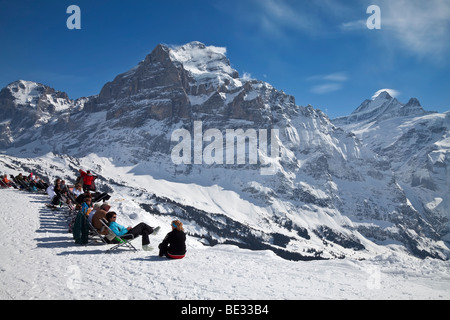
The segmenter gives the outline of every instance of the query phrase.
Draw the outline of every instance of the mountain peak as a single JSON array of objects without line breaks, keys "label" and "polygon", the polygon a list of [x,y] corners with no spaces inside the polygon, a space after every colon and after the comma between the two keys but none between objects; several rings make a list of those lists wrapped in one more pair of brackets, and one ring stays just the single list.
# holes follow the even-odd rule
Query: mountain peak
[{"label": "mountain peak", "polygon": [[[22,80],[18,80],[11,83],[2,90],[0,94],[0,98],[12,99],[15,105],[20,106],[26,106],[34,109],[38,108],[39,109],[45,108],[50,104],[59,106],[54,109],[66,109],[70,103],[70,100],[66,93],[58,91],[46,85],[31,81]],[[60,107],[59,104],[63,104]]]},{"label": "mountain peak", "polygon": [[226,55],[227,50],[225,47],[207,46],[199,41],[194,41],[181,46],[172,47],[170,50],[170,56],[172,60],[181,63],[186,71],[187,70],[197,80],[204,78],[204,77],[209,78],[214,77],[219,74],[227,75],[235,79],[239,78],[238,72],[231,67],[230,62]]},{"label": "mountain peak", "polygon": [[420,106],[421,108],[421,105],[418,99],[416,98],[411,98],[405,106],[405,107],[408,106]]},{"label": "mountain peak", "polygon": [[386,99],[388,100],[397,97],[399,94],[400,93],[396,90],[392,89],[380,89],[372,96],[372,100],[381,99]]},{"label": "mountain peak", "polygon": [[208,47],[205,44],[199,41],[194,41],[190,42],[181,46],[177,46],[178,48],[189,49],[197,48],[201,49],[205,49]]},{"label": "mountain peak", "polygon": [[432,112],[428,112],[424,110],[420,103],[418,99],[414,98],[411,98],[403,107],[399,112],[399,115],[404,116],[410,116],[408,115],[419,116],[424,115],[428,113],[434,113]]},{"label": "mountain peak", "polygon": [[389,92],[385,90],[380,90],[373,96],[371,100],[365,100],[351,115],[360,115],[365,114],[364,118],[372,117],[375,114],[381,114],[388,110],[391,110],[394,105],[401,104],[396,98],[393,98]]},{"label": "mountain peak", "polygon": [[12,96],[18,105],[30,105],[31,107],[35,107],[40,95],[45,91],[48,87],[38,83],[30,81],[21,80],[17,80],[17,81],[10,83],[6,88]]},{"label": "mountain peak", "polygon": [[411,98],[405,105],[392,96],[392,91],[390,94],[389,90],[380,90],[373,96],[371,100],[365,100],[351,115],[338,118],[333,120],[334,125],[345,126],[357,123],[367,123],[375,121],[380,121],[396,117],[417,116],[422,116],[429,113],[431,113],[424,110],[417,98]]},{"label": "mountain peak", "polygon": [[389,93],[388,91],[384,90],[382,92],[378,91],[372,98],[372,100],[389,100],[393,98]]}]

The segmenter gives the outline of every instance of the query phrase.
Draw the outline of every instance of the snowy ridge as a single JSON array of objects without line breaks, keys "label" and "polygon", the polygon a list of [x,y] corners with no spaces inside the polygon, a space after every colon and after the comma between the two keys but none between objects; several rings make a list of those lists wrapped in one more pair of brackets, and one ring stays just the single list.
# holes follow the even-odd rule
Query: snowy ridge
[{"label": "snowy ridge", "polygon": [[352,124],[354,125],[369,124],[375,121],[380,121],[389,119],[394,117],[415,116],[421,116],[432,113],[424,110],[420,103],[416,98],[411,98],[406,104],[400,103],[397,99],[392,97],[388,92],[383,91],[371,100],[365,100],[351,115],[337,118],[333,120],[333,123],[339,126],[345,127],[347,129],[351,129]]},{"label": "snowy ridge", "polygon": [[45,85],[29,81],[19,80],[8,85],[0,91],[0,104],[2,119],[0,123],[0,147],[15,145],[21,145],[42,135],[47,124],[54,124],[60,119],[67,119],[70,113],[79,111],[83,109],[84,105],[89,99],[87,98],[82,98],[75,101],[70,99],[66,93],[58,91]]},{"label": "snowy ridge", "polygon": [[17,104],[18,105],[27,106],[36,109],[45,103],[52,105],[51,112],[59,112],[67,110],[73,106],[73,101],[68,99],[66,95],[62,94],[59,94],[49,87],[30,81],[20,80],[10,84],[6,88],[14,98]]}]

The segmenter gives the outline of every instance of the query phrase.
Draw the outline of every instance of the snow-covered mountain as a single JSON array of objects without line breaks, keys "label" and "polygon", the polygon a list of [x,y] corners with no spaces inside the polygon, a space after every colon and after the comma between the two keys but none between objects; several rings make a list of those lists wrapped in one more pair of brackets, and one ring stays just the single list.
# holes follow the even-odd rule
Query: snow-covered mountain
[{"label": "snow-covered mountain", "polygon": [[431,224],[438,234],[439,238],[449,241],[450,199],[450,178],[448,171],[450,164],[450,137],[449,133],[450,123],[450,112],[440,113],[425,111],[416,98],[411,98],[408,103],[404,104],[393,98],[387,92],[383,92],[372,100],[367,100],[349,116],[333,120],[334,124],[354,133],[364,144],[380,156],[389,161],[397,182],[405,192],[412,206]]},{"label": "snow-covered mountain", "polygon": [[0,147],[3,148],[34,140],[40,137],[40,130],[48,123],[55,120],[57,116],[63,117],[66,114],[82,108],[84,99],[80,99],[76,101],[70,100],[66,93],[55,90],[45,85],[29,81],[18,80],[12,83],[0,91],[0,134]]},{"label": "snow-covered mountain", "polygon": [[380,122],[387,119],[396,118],[409,117],[407,116],[417,117],[435,113],[436,112],[425,111],[418,100],[416,98],[412,98],[405,104],[403,104],[393,97],[386,91],[382,91],[371,99],[365,100],[351,115],[338,118],[332,121],[337,125],[347,128],[352,128],[352,125],[359,127],[362,124],[370,124],[374,122]]},{"label": "snow-covered mountain", "polygon": [[[133,219],[146,215],[179,217],[191,226],[191,234],[200,237],[206,244],[229,243],[252,249],[270,249],[282,257],[301,260],[347,257],[363,258],[384,251],[387,247],[407,251],[419,257],[447,258],[449,251],[443,240],[448,230],[435,222],[435,213],[424,214],[416,205],[417,200],[393,169],[392,160],[351,133],[332,123],[326,115],[310,106],[297,106],[294,98],[262,81],[244,79],[231,67],[225,49],[194,42],[178,47],[159,45],[138,65],[106,84],[98,95],[73,101],[50,98],[57,91],[26,89],[34,86],[29,82],[20,95],[8,94],[23,81],[16,82],[3,89],[0,101],[2,139],[0,163],[10,170],[32,170],[52,178],[59,176],[72,181],[79,167],[88,168],[100,175],[100,187],[127,203],[119,206]],[[369,113],[381,120],[387,112],[396,112],[399,117],[410,117],[420,111],[415,101],[400,107],[385,94],[372,101],[366,101],[358,110],[365,122]],[[35,117],[31,124],[20,121],[17,114],[9,110],[21,110],[20,118]],[[46,100],[46,112],[35,109],[41,100]],[[174,149],[181,152],[184,161],[174,161]],[[185,142],[177,132],[188,133],[189,141]],[[434,116],[422,111],[421,116]]]}]

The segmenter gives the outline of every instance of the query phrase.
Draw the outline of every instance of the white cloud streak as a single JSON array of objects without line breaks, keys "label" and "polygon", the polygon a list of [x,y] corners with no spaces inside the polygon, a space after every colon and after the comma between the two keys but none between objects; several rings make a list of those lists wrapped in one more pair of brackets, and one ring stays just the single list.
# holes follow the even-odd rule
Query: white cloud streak
[{"label": "white cloud streak", "polygon": [[311,92],[319,95],[331,93],[337,91],[339,91],[343,87],[342,83],[324,83],[326,84],[322,84],[314,86],[311,88]]},{"label": "white cloud streak", "polygon": [[[254,23],[258,24],[261,29],[265,34],[285,38],[291,31],[302,32],[312,34],[316,33],[321,28],[322,24],[320,18],[309,10],[301,10],[300,8],[305,9],[305,6],[299,7],[305,3],[286,0],[252,0],[252,10],[251,15]],[[310,5],[307,6],[311,9]]]},{"label": "white cloud streak", "polygon": [[450,15],[450,1],[446,0],[433,0],[423,1],[411,0],[407,1],[403,0],[386,1],[384,5],[387,9],[387,13],[383,23],[388,30],[392,30],[396,39],[400,40],[406,48],[409,48],[421,56],[431,55],[434,56],[439,56],[449,49]]},{"label": "white cloud streak", "polygon": [[[408,51],[420,57],[429,57],[435,59],[444,59],[450,50],[450,45],[448,39],[450,32],[450,1],[446,0],[429,0],[425,1],[421,0],[379,0],[378,4],[381,10],[381,28],[383,45],[389,47],[396,47],[400,46],[400,49]],[[347,31],[364,30],[368,32],[379,32],[368,30],[366,24],[367,20],[361,19],[355,20],[341,23],[340,28],[343,31]],[[367,15],[363,18],[367,19],[371,16]]]},{"label": "white cloud streak", "polygon": [[349,80],[349,78],[346,73],[342,72],[333,73],[324,75],[315,75],[307,78],[308,81],[314,82],[318,83],[312,87],[310,91],[313,93],[321,95],[330,93],[335,92],[340,90],[344,87],[344,83]]}]

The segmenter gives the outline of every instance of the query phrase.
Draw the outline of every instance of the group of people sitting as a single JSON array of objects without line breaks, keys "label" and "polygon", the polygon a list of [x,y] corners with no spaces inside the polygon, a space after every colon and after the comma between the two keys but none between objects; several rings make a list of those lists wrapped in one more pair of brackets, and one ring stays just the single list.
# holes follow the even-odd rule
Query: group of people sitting
[{"label": "group of people sitting", "polygon": [[24,190],[31,191],[45,190],[48,188],[48,184],[40,178],[32,173],[27,176],[20,173],[16,176],[11,174],[9,179],[7,174],[2,174],[0,181],[0,188],[11,188]]},{"label": "group of people sitting", "polygon": [[[73,186],[66,185],[65,181],[60,179],[56,179],[54,185],[48,186],[47,191],[51,199],[51,207],[55,208],[65,203],[71,208],[73,212],[71,220],[69,224],[69,231],[73,232],[74,227],[77,223],[77,219],[86,219],[97,231],[107,243],[115,243],[116,236],[121,238],[126,239],[130,236],[134,238],[142,236],[142,249],[146,251],[151,251],[149,235],[156,235],[160,229],[160,227],[153,228],[145,223],[140,223],[133,227],[125,227],[117,223],[117,213],[109,210],[112,208],[109,202],[110,196],[106,193],[96,192],[94,181],[97,177],[92,175],[89,171],[85,172],[79,169],[80,175],[77,179],[77,183]],[[185,257],[186,251],[186,236],[184,231],[182,222],[175,220],[171,222],[172,231],[167,234],[163,241],[159,246],[159,256],[163,256],[173,259],[181,259]],[[105,227],[104,223],[108,226],[110,230]],[[113,236],[109,235],[111,229]]]}]

